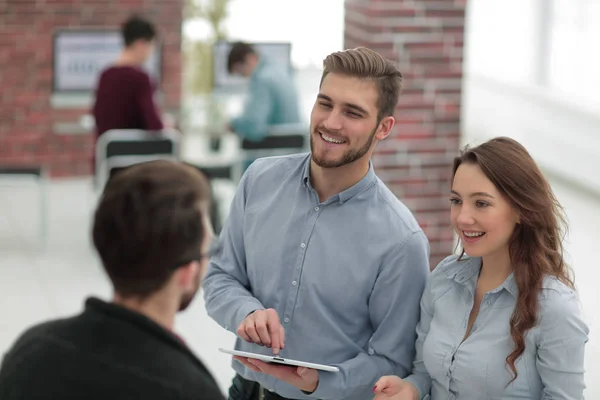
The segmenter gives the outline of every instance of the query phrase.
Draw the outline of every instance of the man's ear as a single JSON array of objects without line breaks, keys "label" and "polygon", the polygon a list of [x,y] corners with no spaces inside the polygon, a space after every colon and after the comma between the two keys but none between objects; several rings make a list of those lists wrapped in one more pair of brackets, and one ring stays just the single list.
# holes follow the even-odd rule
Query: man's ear
[{"label": "man's ear", "polygon": [[192,261],[180,267],[176,271],[176,279],[179,286],[180,286],[185,290],[191,289],[194,284],[195,278],[200,267],[200,263],[197,261]]},{"label": "man's ear", "polygon": [[393,116],[387,116],[389,117],[384,117],[380,122],[376,132],[375,136],[378,140],[382,140],[388,137],[392,130],[395,124],[395,120]]}]

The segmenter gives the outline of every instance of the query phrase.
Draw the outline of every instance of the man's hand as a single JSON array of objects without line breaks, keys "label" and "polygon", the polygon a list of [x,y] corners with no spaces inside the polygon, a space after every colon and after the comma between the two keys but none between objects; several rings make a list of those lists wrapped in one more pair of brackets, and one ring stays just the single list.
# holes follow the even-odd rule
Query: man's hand
[{"label": "man's hand", "polygon": [[274,354],[278,355],[280,350],[284,348],[285,331],[280,322],[277,312],[273,309],[257,310],[249,315],[242,321],[237,329],[237,335],[247,342],[253,343],[272,348]]},{"label": "man's hand", "polygon": [[378,380],[374,388],[375,395],[374,400],[419,400],[419,393],[415,386],[409,382],[403,380],[396,376],[384,376]]},{"label": "man's hand", "polygon": [[256,372],[270,375],[287,383],[303,391],[312,393],[316,390],[319,382],[318,370],[302,367],[296,367],[266,363],[256,359],[235,356],[234,358],[250,369]]}]

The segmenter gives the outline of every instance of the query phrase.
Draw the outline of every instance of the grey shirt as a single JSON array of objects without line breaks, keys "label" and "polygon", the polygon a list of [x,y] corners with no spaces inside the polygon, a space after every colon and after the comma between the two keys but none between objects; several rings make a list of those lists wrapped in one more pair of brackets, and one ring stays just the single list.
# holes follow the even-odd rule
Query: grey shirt
[{"label": "grey shirt", "polygon": [[509,320],[516,304],[518,289],[512,274],[497,288],[485,294],[480,309],[469,336],[462,344],[473,303],[477,280],[481,266],[482,259],[465,257],[459,262],[456,256],[450,256],[441,262],[436,268],[427,284],[421,303],[421,319],[418,327],[417,354],[412,375],[406,379],[417,385],[422,399],[441,400],[527,399],[532,400],[583,400],[584,380],[584,347],[588,337],[588,329],[581,316],[578,298],[575,292],[555,278],[545,277],[539,299],[538,324],[525,335],[525,351],[515,364],[518,374],[517,379],[508,385],[513,376],[506,362],[506,357],[513,351],[514,343],[510,335]]},{"label": "grey shirt", "polygon": [[[221,237],[222,253],[212,259],[203,285],[208,314],[222,326],[234,333],[243,319],[253,310],[271,308],[276,310],[286,331],[285,348],[281,353],[281,357],[339,366],[340,372],[319,372],[318,389],[310,397],[287,383],[245,368],[238,361],[233,361],[233,368],[245,378],[258,382],[269,390],[289,399],[371,399],[373,385],[381,375],[393,374],[405,376],[410,372],[415,353],[416,327],[419,317],[419,304],[429,272],[429,246],[426,238],[411,213],[376,176],[371,165],[367,175],[354,186],[322,202],[311,185],[309,177],[310,154],[260,159],[254,162],[241,180]],[[271,350],[238,339],[235,347],[239,350],[269,354]]]}]

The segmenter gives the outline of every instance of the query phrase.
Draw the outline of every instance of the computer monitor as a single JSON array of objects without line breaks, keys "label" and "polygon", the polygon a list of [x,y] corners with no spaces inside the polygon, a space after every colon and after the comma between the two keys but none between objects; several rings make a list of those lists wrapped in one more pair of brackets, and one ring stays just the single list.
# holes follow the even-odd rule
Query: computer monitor
[{"label": "computer monitor", "polygon": [[[219,90],[234,91],[243,88],[247,83],[247,79],[238,75],[233,75],[228,72],[227,65],[227,61],[229,52],[233,43],[225,41],[217,41],[213,47],[213,90]],[[292,71],[291,56],[291,43],[287,42],[262,42],[258,43],[250,43],[259,54],[270,58]]]},{"label": "computer monitor", "polygon": [[[95,91],[100,72],[116,60],[124,45],[120,31],[112,30],[101,31],[87,30],[63,30],[55,32],[53,43],[53,93],[90,93]],[[158,87],[160,86],[161,72],[161,46],[157,43],[155,50],[143,67],[145,68]]]}]

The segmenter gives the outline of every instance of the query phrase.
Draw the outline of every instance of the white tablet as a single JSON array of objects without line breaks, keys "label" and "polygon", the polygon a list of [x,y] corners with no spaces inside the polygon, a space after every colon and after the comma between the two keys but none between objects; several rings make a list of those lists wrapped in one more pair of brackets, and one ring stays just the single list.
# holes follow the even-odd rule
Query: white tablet
[{"label": "white tablet", "polygon": [[298,366],[332,372],[337,372],[339,371],[338,367],[320,364],[318,364],[289,359],[285,359],[278,356],[272,356],[253,353],[246,352],[235,350],[230,350],[219,348],[221,352],[237,356],[256,359],[269,363],[276,363],[288,365],[293,366]]}]

